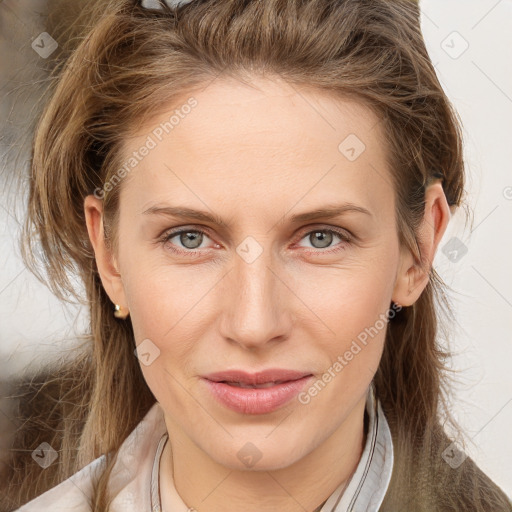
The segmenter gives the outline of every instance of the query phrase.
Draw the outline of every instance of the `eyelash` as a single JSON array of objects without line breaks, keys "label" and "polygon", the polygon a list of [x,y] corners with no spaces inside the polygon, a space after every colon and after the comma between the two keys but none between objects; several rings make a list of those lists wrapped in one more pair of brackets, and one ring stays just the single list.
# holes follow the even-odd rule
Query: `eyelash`
[{"label": "eyelash", "polygon": [[[159,238],[159,242],[170,247],[170,250],[175,253],[180,255],[195,256],[199,256],[203,249],[179,249],[173,244],[169,243],[171,239],[180,234],[189,232],[198,233],[209,236],[208,232],[202,229],[190,228],[183,228],[172,231],[167,231]],[[327,254],[337,253],[345,249],[347,244],[350,244],[352,240],[350,236],[344,231],[332,228],[316,228],[305,233],[300,237],[299,241],[312,234],[317,232],[330,233],[338,236],[343,241],[333,248],[328,248],[324,250],[320,249],[311,249],[307,250],[308,253]]]}]

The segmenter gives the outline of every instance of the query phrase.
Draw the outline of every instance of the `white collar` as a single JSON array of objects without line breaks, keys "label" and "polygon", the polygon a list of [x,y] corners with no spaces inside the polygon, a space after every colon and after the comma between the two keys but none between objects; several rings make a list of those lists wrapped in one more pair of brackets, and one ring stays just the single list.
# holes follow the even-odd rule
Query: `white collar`
[{"label": "white collar", "polygon": [[[334,491],[321,508],[319,512],[350,512],[356,510],[360,512],[372,512],[378,510],[385,496],[391,476],[394,460],[392,439],[388,424],[379,401],[375,396],[373,382],[367,396],[366,409],[369,419],[367,439],[358,465],[350,480],[348,486],[344,482]],[[152,469],[151,492],[151,512],[161,512],[158,488],[158,470],[161,454],[169,436],[164,432],[159,441]],[[185,512],[190,510],[179,496],[175,488],[171,489],[172,502],[171,506],[172,512],[181,510]]]},{"label": "white collar", "polygon": [[375,396],[373,382],[369,390],[366,405],[366,410],[369,417],[368,434],[361,458],[355,471],[349,483],[343,493],[344,484],[337,488],[325,503],[320,512],[373,512],[379,509],[387,490],[391,477],[394,459],[392,438],[388,424],[379,401]]},{"label": "white collar", "polygon": [[[389,427],[379,402],[374,395],[373,386],[371,386],[367,397],[366,408],[369,417],[368,434],[360,461],[345,491],[342,486],[337,488],[322,507],[321,512],[372,512],[379,509],[387,490],[393,466],[393,447]],[[159,443],[166,434],[166,427],[162,408],[157,401],[150,409],[141,421],[121,445],[109,484],[109,489],[116,495],[111,506],[111,512],[138,512],[151,510],[151,475]],[[90,512],[89,499],[92,493],[93,483],[104,469],[106,458],[102,455],[70,477],[20,508],[17,512],[45,512],[49,510],[56,512]],[[171,502],[170,507],[172,512],[190,512],[174,487],[170,489]]]}]

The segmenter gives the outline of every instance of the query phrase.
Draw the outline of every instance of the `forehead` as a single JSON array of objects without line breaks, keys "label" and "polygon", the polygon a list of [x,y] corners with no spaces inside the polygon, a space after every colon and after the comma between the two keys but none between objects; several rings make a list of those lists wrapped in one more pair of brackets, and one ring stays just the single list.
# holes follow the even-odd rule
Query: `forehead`
[{"label": "forehead", "polygon": [[227,197],[251,204],[257,197],[260,208],[273,207],[290,198],[303,198],[301,203],[336,200],[364,201],[378,207],[383,194],[394,195],[386,162],[386,149],[379,119],[374,112],[360,102],[290,85],[279,79],[257,79],[249,85],[233,79],[217,79],[201,90],[193,92],[161,110],[135,137],[126,139],[123,150],[125,160],[145,145],[150,147],[130,174],[126,189],[121,195],[132,196],[142,208],[152,201],[173,200],[184,195],[196,202],[203,196],[215,204],[224,204]]}]

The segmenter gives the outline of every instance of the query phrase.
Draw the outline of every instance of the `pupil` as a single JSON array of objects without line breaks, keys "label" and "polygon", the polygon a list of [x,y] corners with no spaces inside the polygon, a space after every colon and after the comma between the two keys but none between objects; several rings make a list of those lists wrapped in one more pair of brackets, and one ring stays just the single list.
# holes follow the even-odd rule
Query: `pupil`
[{"label": "pupil", "polygon": [[[186,247],[191,249],[195,249],[201,245],[202,238],[202,234],[197,232],[186,232],[181,234],[180,239],[181,243]],[[324,248],[329,246],[332,241],[332,233],[328,233],[320,231],[314,233],[310,236],[313,246],[319,248]]]},{"label": "pupil", "polygon": [[[328,233],[319,231],[312,234],[314,238],[312,240],[312,245],[315,247],[320,248],[324,248],[329,246],[332,240],[332,233]],[[321,245],[315,245],[319,240],[320,244]]]},{"label": "pupil", "polygon": [[[180,237],[180,242],[186,247],[191,249],[195,249],[201,245],[202,237],[201,233],[195,232],[185,232],[187,233],[182,233]],[[197,240],[199,240],[199,243],[197,243]]]}]

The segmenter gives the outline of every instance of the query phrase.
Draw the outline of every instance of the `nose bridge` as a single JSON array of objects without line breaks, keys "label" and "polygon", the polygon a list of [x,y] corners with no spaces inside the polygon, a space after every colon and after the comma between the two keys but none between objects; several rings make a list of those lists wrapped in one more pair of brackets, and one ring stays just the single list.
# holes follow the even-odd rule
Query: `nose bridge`
[{"label": "nose bridge", "polygon": [[262,346],[268,342],[286,335],[290,326],[283,290],[285,286],[276,275],[275,262],[270,248],[248,236],[237,248],[234,257],[234,267],[228,283],[226,292],[228,296],[223,313],[223,333],[224,337],[243,346],[250,347]]}]

